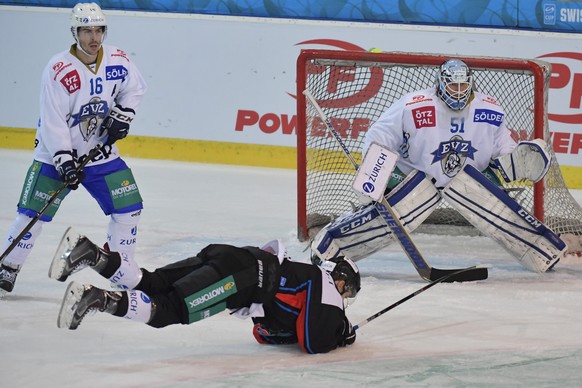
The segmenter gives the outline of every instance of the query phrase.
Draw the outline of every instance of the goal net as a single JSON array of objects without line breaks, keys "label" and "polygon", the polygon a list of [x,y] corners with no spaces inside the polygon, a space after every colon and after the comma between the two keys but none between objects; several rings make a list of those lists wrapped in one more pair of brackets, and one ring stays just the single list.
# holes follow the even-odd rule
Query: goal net
[{"label": "goal net", "polygon": [[[304,89],[309,89],[356,160],[361,162],[361,147],[367,129],[389,106],[406,93],[434,86],[437,69],[448,56],[410,53],[373,53],[362,51],[302,50],[297,62],[298,236],[300,240],[308,240],[311,226],[325,223],[360,203],[351,188],[354,173],[353,168],[303,93]],[[506,111],[506,123],[516,141],[541,138],[550,143],[547,115],[548,86],[552,67],[543,61],[501,58],[456,56],[473,69],[476,89],[495,98]],[[552,165],[544,180],[534,185],[527,181],[515,182],[505,185],[505,189],[518,203],[559,234],[582,235],[582,209],[572,196],[566,186],[554,153],[552,151]],[[452,228],[462,233],[477,233],[473,227],[443,200],[438,208],[418,231],[451,233]]]}]

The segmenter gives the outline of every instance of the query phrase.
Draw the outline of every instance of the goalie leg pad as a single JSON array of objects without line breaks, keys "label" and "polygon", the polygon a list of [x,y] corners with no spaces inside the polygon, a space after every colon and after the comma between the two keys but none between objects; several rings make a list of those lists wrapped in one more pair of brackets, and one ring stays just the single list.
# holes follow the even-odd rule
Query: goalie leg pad
[{"label": "goalie leg pad", "polygon": [[[344,255],[355,261],[365,257],[391,244],[395,239],[372,203],[340,215],[336,220],[322,228],[317,234],[312,242],[311,247],[315,254],[324,261],[340,255]],[[387,198],[394,211],[407,231],[412,232],[434,211],[441,199],[440,193],[424,173],[416,171],[407,176],[405,180],[391,191]]]},{"label": "goalie leg pad", "polygon": [[483,233],[497,241],[517,259],[525,267],[536,272],[545,272],[556,264],[564,254],[567,248],[565,243],[552,231],[511,198],[508,194],[496,186],[472,166],[467,165],[447,186],[442,193],[448,202],[452,206],[475,227]]},{"label": "goalie leg pad", "polygon": [[327,260],[342,255],[347,256],[353,260],[358,260],[376,251],[389,244],[392,240],[385,228],[382,220],[372,204],[370,204],[355,210],[344,213],[333,222],[323,227],[317,234],[311,244],[311,247],[315,254],[323,260]]}]

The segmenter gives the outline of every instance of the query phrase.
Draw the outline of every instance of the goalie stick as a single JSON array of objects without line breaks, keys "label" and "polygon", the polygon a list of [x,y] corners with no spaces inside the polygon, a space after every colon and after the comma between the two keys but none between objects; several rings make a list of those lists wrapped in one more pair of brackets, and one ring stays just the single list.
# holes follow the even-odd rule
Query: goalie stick
[{"label": "goalie stick", "polygon": [[469,271],[473,271],[477,269],[483,269],[487,270],[487,268],[483,266],[475,266],[467,268],[458,270],[451,273],[443,276],[435,280],[414,292],[392,304],[384,309],[366,319],[358,324],[353,326],[353,330],[357,330],[371,321],[377,318],[387,312],[400,305],[410,299],[427,290],[437,284],[442,282],[446,282],[452,277],[457,276],[464,273]]},{"label": "goalie stick", "polygon": [[[63,190],[68,186],[65,181],[48,200],[45,204],[25,227],[18,236],[14,238],[12,242],[0,257],[0,265],[8,255],[18,244],[21,240],[30,230],[47,210],[52,205]],[[81,160],[76,170],[78,174],[88,163],[92,159],[101,151],[102,143],[98,143],[97,146],[90,150],[84,159]]]},{"label": "goalie stick", "polygon": [[[407,230],[405,229],[383,195],[380,195],[380,202],[374,202],[376,209],[390,230],[397,239],[409,259],[420,276],[424,279],[430,281],[434,281],[443,278],[445,282],[464,281],[474,281],[487,279],[488,275],[488,268],[480,267],[472,267],[465,269],[441,269],[433,268],[426,260],[415,244]],[[303,93],[315,108],[320,118],[328,130],[332,135],[357,173],[359,166],[346,146],[340,136],[311,93],[309,89],[305,89]]]}]

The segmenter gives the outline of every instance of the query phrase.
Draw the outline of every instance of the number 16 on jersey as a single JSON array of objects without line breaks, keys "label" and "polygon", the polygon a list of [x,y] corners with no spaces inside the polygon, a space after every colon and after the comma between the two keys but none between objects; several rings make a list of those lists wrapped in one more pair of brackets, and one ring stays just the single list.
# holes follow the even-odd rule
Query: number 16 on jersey
[{"label": "number 16 on jersey", "polygon": [[399,155],[383,147],[376,143],[372,143],[368,149],[356,174],[352,187],[355,191],[364,195],[370,198],[374,201],[379,201],[385,190],[391,174],[398,160]]}]

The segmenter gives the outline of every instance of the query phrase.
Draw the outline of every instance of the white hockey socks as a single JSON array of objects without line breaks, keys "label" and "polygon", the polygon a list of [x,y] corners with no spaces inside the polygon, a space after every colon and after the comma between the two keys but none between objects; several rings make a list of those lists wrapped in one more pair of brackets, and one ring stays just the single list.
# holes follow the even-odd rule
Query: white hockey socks
[{"label": "white hockey socks", "polygon": [[152,314],[152,309],[153,305],[148,295],[141,291],[137,290],[127,291],[128,303],[128,312],[122,317],[130,320],[138,322],[147,323],[150,321]]},{"label": "white hockey socks", "polygon": [[567,248],[565,243],[552,231],[516,202],[506,193],[490,181],[474,167],[467,165],[447,186],[442,192],[448,203],[452,206],[475,227],[483,233],[497,241],[517,259],[525,267],[536,272],[545,272],[558,262],[563,256]]},{"label": "white hockey socks", "polygon": [[114,274],[109,279],[113,287],[124,289],[129,289],[131,290],[137,286],[142,279],[143,273],[134,259],[123,252],[119,252],[121,259],[121,264]]},{"label": "white hockey socks", "polygon": [[[38,220],[32,227],[23,237],[14,248],[7,256],[4,260],[3,264],[14,269],[20,269],[23,265],[34,246],[36,240],[40,234],[43,226],[45,222]],[[18,213],[8,232],[8,235],[4,243],[3,252],[11,245],[13,241],[24,229],[31,221],[32,219],[26,215]]]},{"label": "white hockey socks", "polygon": [[107,239],[110,251],[118,252],[123,255],[124,252],[127,257],[133,258],[135,254],[138,230],[138,223],[141,216],[141,210],[132,213],[112,214],[108,226]]},{"label": "white hockey socks", "polygon": [[[395,239],[383,219],[378,213],[372,203],[341,215],[333,222],[321,229],[312,241],[311,248],[318,257],[325,260],[341,255],[346,256],[355,261],[363,258],[391,244]],[[405,228],[410,232],[414,231],[436,208],[441,199],[440,194],[434,185],[422,172],[414,171],[407,176],[405,180],[393,189],[387,197],[389,203]]]},{"label": "white hockey socks", "polygon": [[108,234],[107,238],[110,251],[117,252],[121,255],[121,266],[110,279],[112,286],[124,289],[132,289],[138,284],[142,277],[142,273],[138,265],[134,260],[137,238],[138,227],[137,227],[141,214],[141,210],[132,213],[112,214],[108,229]]}]

